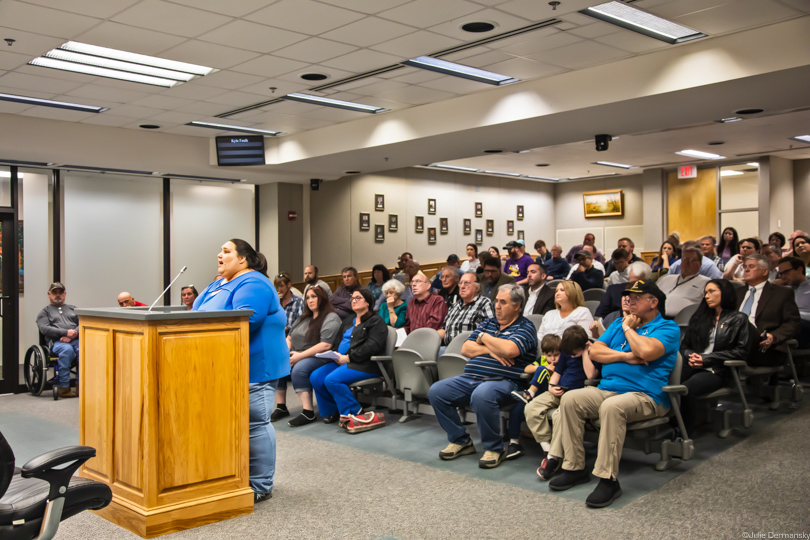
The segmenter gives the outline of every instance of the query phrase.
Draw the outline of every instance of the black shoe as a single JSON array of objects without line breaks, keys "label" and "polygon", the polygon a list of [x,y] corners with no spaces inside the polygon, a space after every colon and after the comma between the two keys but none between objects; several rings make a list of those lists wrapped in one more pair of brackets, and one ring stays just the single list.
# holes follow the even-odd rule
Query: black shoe
[{"label": "black shoe", "polygon": [[323,417],[322,421],[326,424],[330,424],[338,422],[340,416],[337,412],[333,414],[326,417]]},{"label": "black shoe", "polygon": [[276,407],[270,416],[270,422],[274,422],[290,415],[289,411],[285,407],[284,409]]},{"label": "black shoe", "polygon": [[254,492],[254,504],[261,502],[270,498],[272,498],[272,492],[262,494]]},{"label": "black shoe", "polygon": [[622,495],[622,491],[617,480],[607,479],[600,479],[600,481],[595,489],[586,499],[586,505],[595,508],[602,508],[610,505],[615,500]]},{"label": "black shoe", "polygon": [[507,450],[506,455],[506,460],[512,460],[517,459],[523,455],[521,443],[510,443]]},{"label": "black shoe", "polygon": [[542,462],[540,467],[537,469],[537,473],[541,481],[545,481],[550,480],[555,473],[561,468],[562,460],[557,458],[544,458]]},{"label": "black shoe", "polygon": [[549,489],[556,491],[563,491],[580,484],[588,483],[590,480],[590,474],[587,470],[583,469],[574,471],[564,470],[561,474],[549,481]]},{"label": "black shoe", "polygon": [[303,412],[296,417],[292,419],[287,424],[292,427],[297,427],[305,425],[313,422],[317,419],[314,411],[310,411],[311,413],[311,417],[307,415]]},{"label": "black shoe", "polygon": [[534,398],[527,390],[516,390],[511,392],[512,397],[516,400],[518,400],[526,404]]}]

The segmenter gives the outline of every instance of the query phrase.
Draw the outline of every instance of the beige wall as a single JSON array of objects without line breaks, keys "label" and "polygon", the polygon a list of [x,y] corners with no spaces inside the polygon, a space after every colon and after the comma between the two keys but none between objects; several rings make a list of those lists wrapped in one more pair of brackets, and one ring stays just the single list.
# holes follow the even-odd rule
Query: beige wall
[{"label": "beige wall", "polygon": [[793,204],[794,222],[794,228],[806,231],[810,231],[810,214],[807,207],[810,200],[810,159],[804,160],[797,160],[793,162],[794,192]]}]

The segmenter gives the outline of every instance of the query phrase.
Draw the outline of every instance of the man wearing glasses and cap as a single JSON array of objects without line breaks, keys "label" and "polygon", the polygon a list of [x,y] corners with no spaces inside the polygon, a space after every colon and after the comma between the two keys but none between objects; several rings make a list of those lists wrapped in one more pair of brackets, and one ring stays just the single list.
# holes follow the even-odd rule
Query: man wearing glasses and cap
[{"label": "man wearing glasses and cap", "polygon": [[670,407],[669,397],[662,391],[676,362],[681,330],[677,324],[660,316],[665,310],[665,296],[655,284],[645,280],[639,280],[629,284],[622,294],[628,297],[630,315],[616,320],[590,349],[590,360],[602,364],[600,385],[564,392],[560,405],[560,426],[564,456],[562,464],[563,472],[549,481],[550,490],[561,491],[590,481],[590,472],[586,470],[583,444],[584,424],[586,419],[599,418],[601,423],[598,445],[598,452],[593,474],[601,479],[586,501],[587,506],[601,508],[609,505],[622,494],[617,478],[627,424],[664,415]]},{"label": "man wearing glasses and cap", "polygon": [[48,293],[50,304],[41,310],[36,320],[40,333],[44,335],[48,341],[52,341],[51,351],[58,355],[58,398],[78,397],[78,393],[74,393],[70,388],[70,367],[73,361],[78,358],[79,350],[78,329],[78,317],[75,312],[75,306],[65,304],[66,292],[65,286],[59,282],[54,282],[49,286]]}]

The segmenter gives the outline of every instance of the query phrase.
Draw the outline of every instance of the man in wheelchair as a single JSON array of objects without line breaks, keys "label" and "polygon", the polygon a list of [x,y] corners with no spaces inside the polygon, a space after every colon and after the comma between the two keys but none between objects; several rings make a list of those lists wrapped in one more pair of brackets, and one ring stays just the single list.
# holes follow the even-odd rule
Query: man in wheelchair
[{"label": "man in wheelchair", "polygon": [[58,356],[58,398],[78,397],[78,394],[73,392],[70,387],[70,369],[72,362],[78,358],[79,350],[78,329],[78,317],[75,311],[75,306],[65,304],[66,292],[65,286],[59,282],[53,282],[47,292],[50,304],[40,311],[36,320],[40,333],[47,339],[52,342],[51,351]]}]

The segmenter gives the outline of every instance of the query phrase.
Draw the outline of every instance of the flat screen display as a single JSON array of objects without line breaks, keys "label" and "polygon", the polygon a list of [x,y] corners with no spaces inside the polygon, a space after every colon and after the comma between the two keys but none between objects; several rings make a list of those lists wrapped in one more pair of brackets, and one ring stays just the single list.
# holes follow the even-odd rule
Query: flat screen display
[{"label": "flat screen display", "polygon": [[218,166],[240,166],[261,165],[265,165],[265,154],[264,137],[260,135],[232,135],[228,136],[220,136],[216,137],[216,145]]}]

